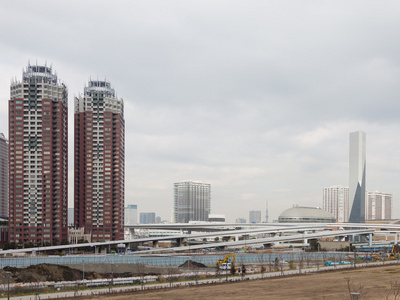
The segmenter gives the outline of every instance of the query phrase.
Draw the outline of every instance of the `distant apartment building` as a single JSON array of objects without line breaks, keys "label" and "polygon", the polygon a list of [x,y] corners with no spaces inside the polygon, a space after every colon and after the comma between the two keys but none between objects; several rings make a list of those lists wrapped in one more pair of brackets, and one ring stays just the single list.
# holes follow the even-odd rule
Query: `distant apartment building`
[{"label": "distant apartment building", "polygon": [[244,218],[237,218],[236,221],[236,223],[246,223],[246,219]]},{"label": "distant apartment building", "polygon": [[349,188],[340,186],[331,186],[333,187],[323,188],[323,210],[330,212],[335,218],[337,222],[348,222],[349,218]]},{"label": "distant apartment building", "polygon": [[392,194],[384,193],[377,191],[373,192],[367,192],[366,199],[367,199],[366,204],[366,213],[365,211],[366,220],[377,220],[392,219],[392,202],[393,196]]},{"label": "distant apartment building", "polygon": [[29,64],[23,72],[21,81],[12,80],[10,89],[9,112],[9,243],[15,243],[19,247],[25,244],[31,245],[42,244],[59,244],[67,240],[68,229],[67,224],[68,184],[68,96],[67,87],[59,81],[56,74],[52,72],[52,67]]},{"label": "distant apartment building", "polygon": [[144,213],[140,213],[140,224],[155,224],[156,222],[156,214],[153,212],[142,212]]},{"label": "distant apartment building", "polygon": [[129,225],[138,224],[137,213],[137,205],[127,205],[127,207],[125,207],[125,225]]},{"label": "distant apartment building", "polygon": [[211,192],[211,184],[194,181],[184,181],[182,182],[174,183],[174,219],[175,223],[187,223],[190,221],[207,221],[210,212]]},{"label": "distant apartment building", "polygon": [[4,219],[8,219],[8,200],[9,202],[8,195],[9,176],[8,169],[8,142],[3,133],[0,133],[0,218]]},{"label": "distant apartment building", "polygon": [[90,234],[93,242],[101,241],[120,240],[124,239],[124,208],[125,174],[125,159],[124,104],[123,99],[118,99],[114,90],[108,81],[90,80],[84,90],[83,95],[75,98],[74,116],[75,120],[74,151],[75,171],[74,190],[74,218],[75,228],[84,228],[86,234]]},{"label": "distant apartment building", "polygon": [[249,222],[252,223],[261,223],[261,211],[250,211],[249,214]]},{"label": "distant apartment building", "polygon": [[74,208],[68,208],[68,225],[69,227],[73,227],[74,225]]}]

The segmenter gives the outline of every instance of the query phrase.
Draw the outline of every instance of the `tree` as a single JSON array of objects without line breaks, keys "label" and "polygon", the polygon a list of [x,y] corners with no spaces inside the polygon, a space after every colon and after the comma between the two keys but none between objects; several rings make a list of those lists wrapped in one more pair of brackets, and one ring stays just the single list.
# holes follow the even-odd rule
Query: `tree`
[{"label": "tree", "polygon": [[299,265],[298,263],[299,267],[299,273],[301,273],[302,267],[303,269],[304,259],[304,253],[301,253],[299,259]]},{"label": "tree", "polygon": [[266,268],[264,266],[264,253],[261,252],[258,256],[258,259],[261,265],[260,272],[261,273],[261,277],[263,278],[263,274],[266,270]]},{"label": "tree", "polygon": [[351,279],[348,277],[346,277],[345,280],[348,292],[349,292],[350,299],[353,299],[354,294],[358,294],[358,298],[356,299],[365,299],[367,295],[368,291],[365,287],[365,284],[361,283],[357,284],[359,285],[352,284]]},{"label": "tree", "polygon": [[234,276],[236,272],[236,268],[234,263],[231,264],[230,272],[232,276]]},{"label": "tree", "polygon": [[289,263],[289,269],[291,270],[295,270],[296,269],[296,265],[294,261],[292,260],[290,260]]},{"label": "tree", "polygon": [[395,300],[400,299],[400,281],[394,278],[392,278],[390,282],[390,286],[391,286],[389,291],[387,295],[386,294],[384,299],[388,299],[387,300],[391,299]]},{"label": "tree", "polygon": [[279,261],[278,257],[276,257],[274,263],[274,269],[275,271],[279,271]]},{"label": "tree", "polygon": [[219,280],[221,280],[221,276],[219,275],[221,275],[221,271],[220,267],[218,263],[216,263],[216,267],[215,271],[216,275],[217,276]]},{"label": "tree", "polygon": [[136,272],[137,274],[140,278],[141,289],[143,290],[144,288],[144,280],[146,273],[146,268],[144,264],[138,263],[135,266]]},{"label": "tree", "polygon": [[318,251],[318,245],[319,247],[318,240],[316,239],[313,239],[309,240],[309,242],[311,251]]}]

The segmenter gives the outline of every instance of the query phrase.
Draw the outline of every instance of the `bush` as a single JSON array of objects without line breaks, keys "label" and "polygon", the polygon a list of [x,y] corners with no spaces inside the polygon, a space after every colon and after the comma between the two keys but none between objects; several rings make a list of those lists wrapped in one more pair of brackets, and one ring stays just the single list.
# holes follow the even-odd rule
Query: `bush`
[{"label": "bush", "polygon": [[231,275],[235,275],[236,271],[236,268],[234,264],[232,263],[230,271]]},{"label": "bush", "polygon": [[292,270],[296,269],[296,266],[294,261],[292,260],[290,261],[289,262],[289,269]]}]

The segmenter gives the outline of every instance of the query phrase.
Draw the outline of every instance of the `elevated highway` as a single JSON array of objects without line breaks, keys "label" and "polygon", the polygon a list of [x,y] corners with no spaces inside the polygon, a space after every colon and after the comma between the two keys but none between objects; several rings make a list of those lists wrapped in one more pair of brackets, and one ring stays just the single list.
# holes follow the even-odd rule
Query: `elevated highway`
[{"label": "elevated highway", "polygon": [[[268,244],[286,241],[291,241],[304,240],[322,237],[335,236],[364,235],[368,234],[372,235],[375,229],[347,230],[333,231],[327,230],[323,230],[328,228],[327,224],[316,223],[314,224],[302,223],[292,224],[245,224],[250,226],[246,229],[230,230],[227,229],[233,224],[224,224],[225,230],[192,234],[181,234],[173,236],[164,236],[101,242],[41,247],[7,250],[1,250],[0,255],[41,251],[67,250],[90,247],[94,247],[95,251],[100,248],[111,247],[111,245],[123,244],[128,246],[132,244],[141,245],[148,242],[152,242],[154,246],[160,241],[176,241],[181,247],[169,248],[175,251],[180,251],[202,249],[216,246],[221,247],[228,247],[233,246],[240,247],[244,245],[261,244]],[[223,237],[225,236],[234,237],[235,241],[225,241],[217,243],[205,243],[202,245],[190,246],[184,247],[185,243],[190,239],[200,239],[216,237]],[[241,241],[240,236],[261,235],[264,234],[271,235],[271,237],[264,238],[250,239],[245,238]],[[205,224],[189,224],[191,229],[196,231]],[[168,224],[168,227],[182,228],[181,224]],[[221,226],[220,224],[206,224],[206,227]],[[292,233],[291,235],[283,236],[277,236],[285,233]],[[336,227],[342,227],[336,223],[332,223]],[[154,249],[154,251],[165,250],[164,249]],[[350,227],[357,227],[348,224],[345,224]],[[187,223],[183,227],[189,228]],[[241,224],[237,227],[242,228],[243,224]],[[144,253],[142,250],[137,253]],[[399,230],[400,230],[400,225],[397,225]]]}]

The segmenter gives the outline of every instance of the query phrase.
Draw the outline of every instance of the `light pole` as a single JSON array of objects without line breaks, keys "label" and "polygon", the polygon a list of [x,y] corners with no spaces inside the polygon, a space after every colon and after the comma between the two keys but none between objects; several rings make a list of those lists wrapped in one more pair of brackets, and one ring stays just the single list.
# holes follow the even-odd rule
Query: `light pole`
[{"label": "light pole", "polygon": [[10,298],[10,278],[11,272],[6,272],[6,273],[8,277],[8,298],[7,299],[9,300]]},{"label": "light pole", "polygon": [[84,284],[85,277],[84,264],[84,259],[82,259],[83,269],[83,286]]}]

